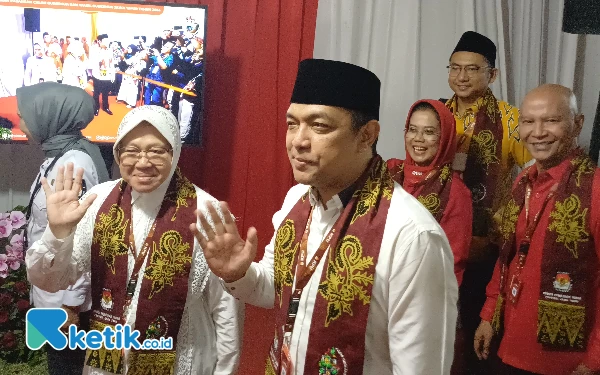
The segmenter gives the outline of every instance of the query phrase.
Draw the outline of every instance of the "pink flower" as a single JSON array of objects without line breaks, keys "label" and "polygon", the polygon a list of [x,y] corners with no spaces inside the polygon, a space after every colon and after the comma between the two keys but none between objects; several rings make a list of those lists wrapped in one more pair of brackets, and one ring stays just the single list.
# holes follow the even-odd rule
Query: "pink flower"
[{"label": "pink flower", "polygon": [[11,239],[10,241],[10,245],[11,245],[13,249],[18,249],[22,251],[23,250],[24,238],[23,232],[21,230],[21,233],[14,234]]},{"label": "pink flower", "polygon": [[13,229],[17,229],[22,227],[26,222],[26,218],[24,213],[20,211],[12,211],[10,215],[10,219],[12,224]]},{"label": "pink flower", "polygon": [[8,275],[8,267],[9,267],[8,263],[8,259],[7,255],[3,254],[0,254],[0,277],[2,278],[6,278]]},{"label": "pink flower", "polygon": [[[6,247],[6,256],[8,257],[7,262],[16,261],[20,261],[24,259],[23,256],[23,252],[22,248],[14,247],[13,247],[9,245],[7,246]],[[16,268],[12,268],[14,269],[18,269],[18,267]]]},{"label": "pink flower", "polygon": [[3,219],[5,220],[0,220],[0,238],[5,238],[9,237],[12,231],[12,224],[10,219]]},{"label": "pink flower", "polygon": [[8,218],[10,218],[10,214],[8,213],[0,213],[0,220],[10,219]]}]

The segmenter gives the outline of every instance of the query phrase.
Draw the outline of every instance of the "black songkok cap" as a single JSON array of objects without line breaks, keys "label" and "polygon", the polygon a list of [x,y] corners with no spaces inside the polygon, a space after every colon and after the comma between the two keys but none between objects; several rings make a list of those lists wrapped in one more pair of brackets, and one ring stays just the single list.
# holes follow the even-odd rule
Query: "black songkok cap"
[{"label": "black songkok cap", "polygon": [[373,119],[379,120],[380,94],[380,81],[374,73],[366,69],[352,64],[336,61],[316,59],[307,59],[300,62],[297,76],[291,99],[291,103],[306,104],[314,104],[338,107],[359,111],[369,116]]},{"label": "black songkok cap", "polygon": [[109,37],[108,36],[107,34],[100,34],[102,35],[98,35],[97,38],[98,40],[102,40]]},{"label": "black songkok cap", "polygon": [[477,53],[484,56],[488,61],[491,67],[495,67],[496,53],[496,46],[490,39],[483,35],[473,31],[466,31],[461,37],[452,53],[465,51],[466,52],[470,52]]}]

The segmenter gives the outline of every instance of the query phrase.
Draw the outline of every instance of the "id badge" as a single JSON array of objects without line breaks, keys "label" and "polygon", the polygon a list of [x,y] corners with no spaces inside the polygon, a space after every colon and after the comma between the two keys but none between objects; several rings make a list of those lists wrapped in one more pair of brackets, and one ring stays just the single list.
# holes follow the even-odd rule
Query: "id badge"
[{"label": "id badge", "polygon": [[512,304],[516,304],[520,296],[521,291],[523,286],[523,283],[520,278],[513,278],[512,283],[511,281],[509,292],[508,299]]},{"label": "id badge", "polygon": [[293,365],[288,345],[284,343],[282,347],[281,353],[281,357],[280,366],[281,370],[280,375],[292,375],[294,374],[293,369]]}]

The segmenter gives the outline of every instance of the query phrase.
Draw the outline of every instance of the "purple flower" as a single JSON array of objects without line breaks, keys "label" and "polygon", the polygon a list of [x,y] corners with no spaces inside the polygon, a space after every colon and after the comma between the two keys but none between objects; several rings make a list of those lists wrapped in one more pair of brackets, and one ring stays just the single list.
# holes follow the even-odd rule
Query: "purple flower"
[{"label": "purple flower", "polygon": [[13,229],[17,229],[22,227],[26,222],[26,218],[24,213],[20,211],[12,211],[10,215],[10,219],[12,224]]},{"label": "purple flower", "polygon": [[12,232],[12,224],[10,219],[3,219],[5,220],[0,220],[0,238],[5,238],[9,237]]},{"label": "purple flower", "polygon": [[11,245],[13,249],[18,249],[23,250],[24,238],[23,231],[20,231],[22,232],[13,235],[10,241],[10,245]]},{"label": "purple flower", "polygon": [[3,254],[0,254],[0,277],[2,278],[6,278],[8,275],[8,267],[9,267],[8,263],[8,259],[7,255]]}]

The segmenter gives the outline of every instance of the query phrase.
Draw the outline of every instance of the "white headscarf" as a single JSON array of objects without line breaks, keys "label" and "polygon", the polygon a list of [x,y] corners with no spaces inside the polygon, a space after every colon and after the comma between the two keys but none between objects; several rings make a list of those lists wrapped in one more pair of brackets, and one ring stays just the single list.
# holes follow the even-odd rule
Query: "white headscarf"
[{"label": "white headscarf", "polygon": [[117,139],[113,147],[113,156],[118,163],[118,150],[123,139],[129,132],[144,121],[155,127],[169,143],[173,150],[173,157],[170,175],[157,190],[161,190],[161,187],[168,186],[176,170],[180,156],[182,145],[180,136],[179,127],[177,120],[170,111],[162,107],[151,105],[146,105],[135,108],[126,114],[120,124],[117,134]]}]

